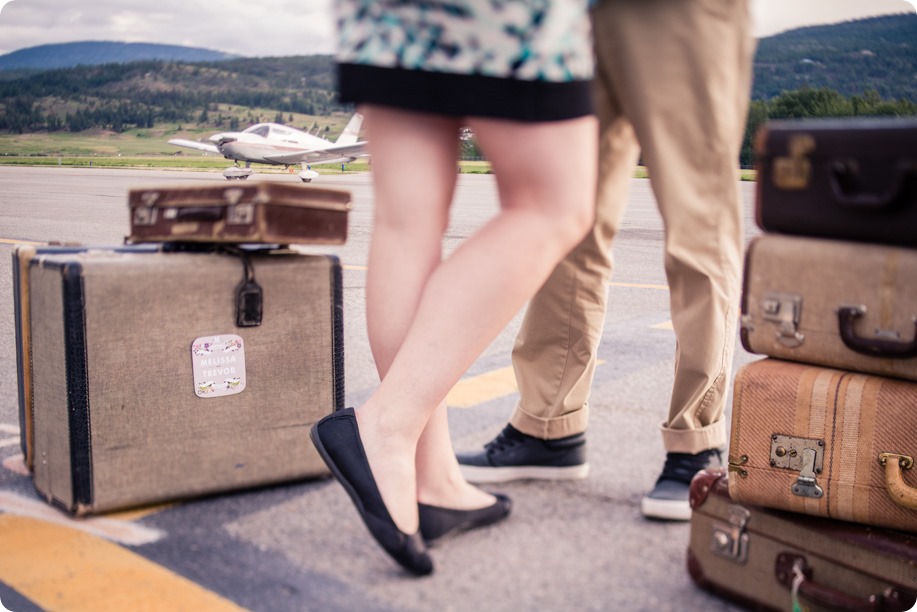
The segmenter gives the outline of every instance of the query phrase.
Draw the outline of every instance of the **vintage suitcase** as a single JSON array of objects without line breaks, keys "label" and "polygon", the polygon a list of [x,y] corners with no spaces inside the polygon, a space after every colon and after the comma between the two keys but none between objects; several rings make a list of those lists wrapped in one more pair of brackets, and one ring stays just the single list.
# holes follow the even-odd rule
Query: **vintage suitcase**
[{"label": "vintage suitcase", "polygon": [[343,406],[343,336],[340,264],[334,257],[222,247],[218,252],[122,252],[94,250],[76,254],[35,255],[28,264],[29,347],[31,366],[31,441],[36,489],[50,502],[79,515],[326,474],[325,466],[309,441],[309,427],[322,416]]},{"label": "vintage suitcase", "polygon": [[844,520],[917,532],[917,470],[913,469],[917,448],[917,383],[766,358],[743,366],[735,377],[729,457],[731,495],[735,501]]},{"label": "vintage suitcase", "polygon": [[[18,405],[20,428],[20,444],[26,466],[31,470],[34,464],[31,449],[31,382],[30,378],[31,364],[29,347],[28,270],[30,260],[38,254],[46,255],[53,254],[68,254],[84,252],[92,247],[73,244],[55,244],[51,245],[29,244],[22,244],[14,247],[12,254],[12,292],[14,312],[14,328],[17,374]],[[154,245],[120,246],[114,250],[129,252],[154,252],[160,248]]]},{"label": "vintage suitcase", "polygon": [[730,499],[724,470],[701,471],[692,482],[690,498],[692,509],[687,565],[690,576],[702,588],[756,610],[864,610],[903,611],[912,609],[917,598],[917,537],[895,531],[750,506]]},{"label": "vintage suitcase", "polygon": [[917,119],[847,119],[768,122],[759,132],[756,142],[758,172],[756,210],[757,223],[765,231],[917,247]]},{"label": "vintage suitcase", "polygon": [[750,244],[746,254],[742,303],[741,342],[748,351],[779,358],[917,381],[917,249],[912,249],[769,234],[757,238]]},{"label": "vintage suitcase", "polygon": [[348,191],[275,182],[259,181],[240,186],[177,186],[149,187],[131,190],[129,194],[130,228],[129,242],[180,242],[290,244],[342,244],[346,239],[348,213],[351,207],[351,197]]}]

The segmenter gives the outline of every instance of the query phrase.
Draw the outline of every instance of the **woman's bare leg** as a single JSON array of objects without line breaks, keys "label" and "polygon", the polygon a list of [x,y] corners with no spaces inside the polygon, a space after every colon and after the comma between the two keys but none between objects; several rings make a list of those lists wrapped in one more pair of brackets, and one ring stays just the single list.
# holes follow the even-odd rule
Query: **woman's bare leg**
[{"label": "woman's bare leg", "polygon": [[[375,394],[357,410],[363,444],[384,502],[398,527],[409,534],[416,530],[417,521],[415,460],[418,440],[443,398],[479,354],[543,282],[558,261],[579,241],[591,223],[595,182],[596,126],[593,117],[560,122],[533,124],[478,119],[470,122],[495,170],[503,211],[432,270],[422,291],[416,312],[399,350]],[[368,140],[379,139],[383,150],[373,150],[378,200],[398,205],[388,194],[403,189],[405,168],[420,154],[415,147],[423,143],[431,146],[444,138],[442,130],[432,134],[416,128],[417,115],[390,110],[385,123],[386,135],[370,132]],[[428,466],[421,458],[416,470],[436,472],[439,465]],[[442,144],[455,148],[454,137]]]}]

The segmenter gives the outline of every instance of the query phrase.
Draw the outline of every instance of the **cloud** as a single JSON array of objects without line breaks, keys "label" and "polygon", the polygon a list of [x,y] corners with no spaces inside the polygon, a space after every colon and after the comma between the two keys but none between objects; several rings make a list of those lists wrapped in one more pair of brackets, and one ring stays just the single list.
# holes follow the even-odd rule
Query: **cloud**
[{"label": "cloud", "polygon": [[4,9],[0,26],[0,55],[21,48],[51,43],[93,40],[174,44],[208,48],[247,56],[300,55],[332,52],[334,45],[334,25],[330,0],[308,0],[259,3],[248,0],[160,0],[138,3],[128,0],[97,0],[74,2],[70,0],[16,0]]}]

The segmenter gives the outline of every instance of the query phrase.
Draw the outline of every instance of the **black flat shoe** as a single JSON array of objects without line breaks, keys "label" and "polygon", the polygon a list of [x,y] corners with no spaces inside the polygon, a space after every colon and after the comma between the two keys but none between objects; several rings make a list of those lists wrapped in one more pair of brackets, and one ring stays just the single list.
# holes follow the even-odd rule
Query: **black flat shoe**
[{"label": "black flat shoe", "polygon": [[433,564],[419,531],[409,536],[398,529],[384,504],[368,463],[360,437],[354,410],[349,408],[329,414],[311,428],[311,439],[323,460],[351,498],[358,512],[372,535],[385,551],[401,565],[417,575],[427,575],[433,571]]},{"label": "black flat shoe", "polygon": [[512,505],[511,499],[502,494],[495,493],[496,501],[491,505],[483,508],[471,510],[459,510],[427,505],[419,502],[420,532],[425,542],[429,544],[438,540],[449,534],[485,526],[505,519],[510,513]]}]

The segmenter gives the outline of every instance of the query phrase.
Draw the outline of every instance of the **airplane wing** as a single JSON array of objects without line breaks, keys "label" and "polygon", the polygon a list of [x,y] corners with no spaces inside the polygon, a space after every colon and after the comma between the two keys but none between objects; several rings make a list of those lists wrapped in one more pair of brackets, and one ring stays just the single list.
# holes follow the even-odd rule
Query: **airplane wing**
[{"label": "airplane wing", "polygon": [[309,164],[332,163],[339,161],[350,161],[354,158],[367,155],[366,141],[347,145],[332,145],[327,148],[296,151],[281,154],[265,155],[265,159],[278,164],[291,164],[305,163]]},{"label": "airplane wing", "polygon": [[200,150],[217,154],[221,154],[221,152],[215,145],[207,143],[182,139],[172,139],[166,142],[176,146],[185,147]]}]

